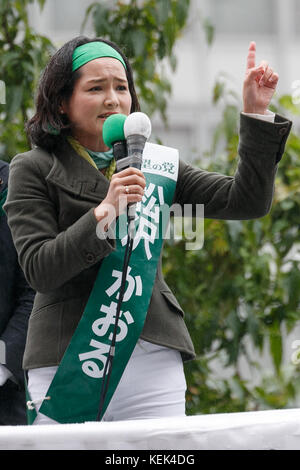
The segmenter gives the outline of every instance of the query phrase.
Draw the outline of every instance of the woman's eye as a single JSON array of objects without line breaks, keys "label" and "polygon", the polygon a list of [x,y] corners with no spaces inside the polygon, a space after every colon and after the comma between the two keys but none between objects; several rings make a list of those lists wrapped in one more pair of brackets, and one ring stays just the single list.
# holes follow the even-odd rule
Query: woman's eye
[{"label": "woman's eye", "polygon": [[[103,89],[103,87],[99,86],[94,86],[89,89],[90,92],[95,92],[104,90]],[[116,88],[117,91],[127,91],[127,89],[128,89],[126,85],[118,85]]]},{"label": "woman's eye", "polygon": [[94,86],[96,87],[92,87],[89,91],[100,91],[103,89],[99,86]]}]

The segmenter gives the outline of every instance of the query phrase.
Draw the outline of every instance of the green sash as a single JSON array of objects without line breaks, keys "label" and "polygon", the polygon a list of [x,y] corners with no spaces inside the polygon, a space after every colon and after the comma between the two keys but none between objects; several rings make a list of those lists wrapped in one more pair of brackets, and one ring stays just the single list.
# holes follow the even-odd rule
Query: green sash
[{"label": "green sash", "polygon": [[[120,286],[124,254],[127,236],[126,215],[119,217],[116,227],[116,250],[103,260],[98,275],[81,319],[46,395],[47,399],[42,404],[40,412],[61,423],[95,421],[97,417],[104,369],[110,346]],[[115,353],[109,384],[100,419],[103,416],[124,371],[143,328],[151,297],[159,259],[163,242],[163,237],[169,220],[164,220],[166,212],[163,208],[170,207],[172,203],[178,174],[178,152],[174,149],[147,143],[143,155],[143,170],[146,180],[146,187],[142,203],[137,204],[136,233],[134,239],[132,252],[128,268],[125,291],[117,331]]]},{"label": "green sash", "polygon": [[0,217],[5,214],[4,209],[3,211],[3,206],[6,200],[8,190],[6,189],[4,190],[0,193]]}]

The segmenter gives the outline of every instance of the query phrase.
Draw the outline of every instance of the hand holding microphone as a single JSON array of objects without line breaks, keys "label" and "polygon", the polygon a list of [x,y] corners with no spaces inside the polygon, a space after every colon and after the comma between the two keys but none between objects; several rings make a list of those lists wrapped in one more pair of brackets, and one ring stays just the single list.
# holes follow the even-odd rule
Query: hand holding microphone
[{"label": "hand holding microphone", "polygon": [[116,160],[117,172],[112,178],[106,198],[102,202],[94,211],[96,219],[99,221],[104,217],[108,217],[108,225],[129,206],[128,214],[129,222],[134,221],[136,203],[142,199],[146,182],[143,174],[140,169],[142,164],[142,155],[145,144],[151,133],[151,123],[149,119],[145,114],[137,112],[127,116],[120,114],[111,115],[105,122],[103,126],[103,139],[105,143],[109,148],[113,148],[114,156]]}]

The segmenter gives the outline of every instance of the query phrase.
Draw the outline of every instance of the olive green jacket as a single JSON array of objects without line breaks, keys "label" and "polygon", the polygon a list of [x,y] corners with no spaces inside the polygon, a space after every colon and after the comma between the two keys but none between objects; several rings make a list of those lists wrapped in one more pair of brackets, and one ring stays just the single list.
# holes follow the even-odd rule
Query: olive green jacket
[{"label": "olive green jacket", "polygon": [[[24,369],[58,365],[70,341],[83,312],[103,258],[109,255],[115,248],[114,240],[98,238],[96,234],[97,223],[93,210],[106,196],[110,184],[105,176],[77,154],[66,141],[59,150],[51,154],[38,147],[13,158],[10,168],[8,197],[4,207],[22,269],[28,282],[37,293],[30,319],[23,365]],[[234,178],[204,171],[180,162],[179,172],[174,199],[174,203],[185,204],[204,204],[205,217],[221,219],[250,219],[264,216],[271,208],[277,164],[281,158],[286,140],[292,123],[278,116],[274,124],[241,115],[239,152],[240,158]],[[159,262],[151,300],[141,338],[148,341],[173,348],[181,352],[183,360],[195,358],[195,351],[184,321],[184,313],[164,280]]]}]

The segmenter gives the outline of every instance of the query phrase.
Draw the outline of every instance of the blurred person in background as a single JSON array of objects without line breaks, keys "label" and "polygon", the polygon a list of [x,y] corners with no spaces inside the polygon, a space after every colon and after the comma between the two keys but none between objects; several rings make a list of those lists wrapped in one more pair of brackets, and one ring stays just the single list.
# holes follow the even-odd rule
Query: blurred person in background
[{"label": "blurred person in background", "polygon": [[35,293],[27,283],[18,262],[17,255],[8,225],[6,215],[2,208],[6,198],[9,169],[9,164],[0,160],[0,425],[22,425],[27,423],[24,382],[24,372],[22,368],[22,362],[27,332],[27,324],[32,309]]}]

